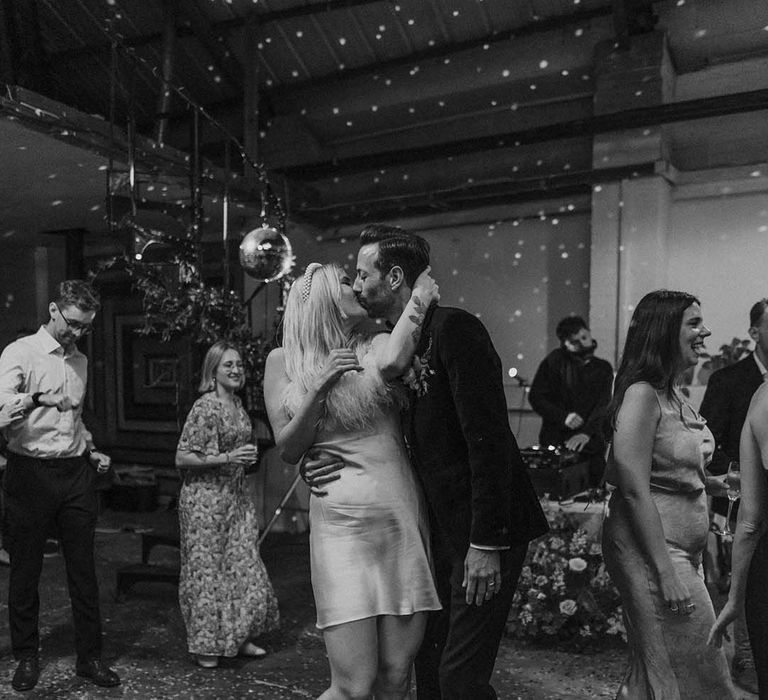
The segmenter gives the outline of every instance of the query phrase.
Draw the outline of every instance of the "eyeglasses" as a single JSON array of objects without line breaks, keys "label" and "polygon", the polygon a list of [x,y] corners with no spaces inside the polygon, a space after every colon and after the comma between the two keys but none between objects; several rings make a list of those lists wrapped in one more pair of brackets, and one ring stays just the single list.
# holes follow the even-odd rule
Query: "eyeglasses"
[{"label": "eyeglasses", "polygon": [[93,327],[92,323],[83,323],[76,321],[72,321],[65,316],[56,302],[54,303],[61,317],[69,328],[73,331],[81,333],[81,335],[87,335],[92,331]]}]

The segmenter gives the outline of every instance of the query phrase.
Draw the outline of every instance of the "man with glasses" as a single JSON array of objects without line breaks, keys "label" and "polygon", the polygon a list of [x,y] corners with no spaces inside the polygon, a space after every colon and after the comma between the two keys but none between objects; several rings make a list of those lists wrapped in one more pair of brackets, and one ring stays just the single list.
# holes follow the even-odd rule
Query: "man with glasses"
[{"label": "man with glasses", "polygon": [[94,537],[96,518],[95,472],[104,473],[110,468],[110,457],[96,450],[91,435],[82,422],[82,405],[86,392],[87,360],[75,343],[90,331],[100,302],[94,290],[84,281],[72,280],[60,283],[56,300],[49,303],[49,320],[34,335],[16,340],[7,346],[0,357],[0,405],[14,402],[24,407],[24,419],[7,427],[8,459],[3,486],[6,508],[5,543],[10,555],[9,614],[12,651],[19,663],[11,682],[15,691],[31,690],[39,679],[39,602],[38,589],[46,537],[52,525],[60,535],[75,626],[76,673],[105,688],[119,685],[120,678],[102,662],[99,599],[94,558]]}]

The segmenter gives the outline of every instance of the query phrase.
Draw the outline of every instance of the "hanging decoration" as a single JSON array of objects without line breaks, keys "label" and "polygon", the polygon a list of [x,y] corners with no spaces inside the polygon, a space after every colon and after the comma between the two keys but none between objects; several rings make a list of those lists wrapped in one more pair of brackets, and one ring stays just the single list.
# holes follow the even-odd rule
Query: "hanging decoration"
[{"label": "hanging decoration", "polygon": [[[277,331],[283,312],[282,300],[275,311],[273,332],[268,335],[253,336],[248,319],[247,306],[236,291],[205,284],[191,250],[187,249],[177,253],[167,264],[144,264],[124,254],[101,262],[93,276],[106,269],[125,269],[130,276],[133,286],[142,296],[144,325],[138,332],[142,334],[160,336],[165,342],[178,335],[187,335],[196,344],[207,347],[219,340],[226,340],[240,347],[246,367],[249,409],[263,409],[262,388],[266,358],[270,350],[275,346]],[[287,273],[280,280],[280,300],[284,299],[295,277]],[[169,274],[169,266],[177,272],[176,276]]]},{"label": "hanging decoration", "polygon": [[[117,76],[117,49],[136,63],[144,67],[161,82],[163,89],[174,92],[192,111],[190,170],[190,223],[185,233],[165,231],[163,226],[152,225],[158,213],[148,214],[151,224],[141,220],[135,154],[135,130],[133,119],[129,120],[128,148],[130,211],[119,224],[110,220],[111,227],[130,231],[133,249],[124,265],[144,298],[147,333],[159,332],[165,337],[178,332],[190,332],[198,342],[210,342],[213,327],[219,328],[221,338],[244,334],[240,327],[247,329],[247,319],[237,294],[229,289],[228,258],[227,249],[229,202],[228,184],[223,193],[223,235],[225,271],[223,288],[206,287],[200,270],[202,209],[200,140],[201,117],[226,136],[226,160],[229,167],[230,147],[238,151],[245,167],[255,169],[261,189],[261,226],[248,233],[240,246],[239,258],[245,273],[263,283],[278,280],[290,272],[294,259],[290,242],[284,233],[286,215],[281,202],[270,185],[264,165],[249,157],[243,145],[182,88],[172,83],[165,74],[126,44],[114,28],[115,21],[102,29],[113,46],[112,101],[110,112],[113,119]],[[178,281],[170,281],[169,265],[178,268]],[[108,197],[113,196],[111,166],[108,175]],[[201,324],[199,328],[191,327],[192,318]],[[212,325],[214,315],[219,319]]]},{"label": "hanging decoration", "polygon": [[244,272],[254,279],[264,282],[269,282],[279,279],[287,274],[292,268],[294,264],[294,258],[290,241],[284,234],[265,224],[246,234],[239,247],[239,259]]},{"label": "hanging decoration", "polygon": [[[112,44],[113,54],[110,129],[114,145],[115,86],[117,81],[117,48],[136,63],[142,65],[168,89],[176,93],[192,111],[191,151],[189,162],[189,204],[183,207],[190,217],[186,223],[168,213],[142,205],[135,153],[135,128],[131,118],[128,129],[128,171],[123,178],[115,178],[111,159],[107,174],[107,209],[112,232],[124,234],[129,242],[126,252],[101,263],[94,275],[107,268],[123,268],[131,278],[132,286],[142,297],[144,325],[139,333],[158,336],[166,341],[175,336],[186,335],[196,344],[206,347],[222,339],[240,346],[245,363],[249,389],[247,400],[249,409],[264,407],[261,387],[266,356],[274,344],[286,289],[294,279],[289,275],[294,259],[290,242],[284,234],[286,215],[282,204],[269,183],[265,167],[249,157],[241,143],[181,88],[175,85],[125,43],[118,34],[104,28]],[[225,134],[227,171],[230,165],[230,146],[240,153],[244,167],[255,169],[261,190],[261,226],[246,235],[240,250],[240,259],[244,272],[262,282],[256,292],[268,282],[280,280],[280,301],[274,317],[273,334],[253,336],[248,310],[252,297],[244,302],[239,293],[230,288],[227,239],[230,199],[228,181],[222,194],[223,209],[224,283],[220,286],[207,284],[202,273],[202,161],[200,155],[200,117]],[[129,212],[115,216],[114,197],[116,183],[127,187],[129,194]]]},{"label": "hanging decoration", "polygon": [[[189,236],[198,240],[201,235],[202,208],[201,163],[199,148],[200,118],[216,129],[224,136],[227,150],[227,164],[229,168],[229,147],[234,147],[240,157],[245,168],[253,169],[261,186],[262,210],[262,220],[266,223],[267,213],[277,221],[276,230],[284,236],[286,220],[286,213],[281,201],[271,186],[265,165],[251,158],[242,143],[201,105],[191,98],[186,89],[175,84],[156,66],[152,65],[132,47],[126,44],[122,37],[114,28],[117,19],[108,22],[101,30],[108,38],[113,48],[113,64],[112,77],[113,83],[117,81],[117,72],[116,68],[118,48],[136,64],[145,67],[153,77],[157,79],[165,90],[172,92],[180,98],[192,112],[193,117],[191,138],[194,145],[190,159],[190,182],[192,213],[192,222],[190,227]],[[229,194],[225,185],[223,196],[225,217],[229,206]],[[223,237],[226,242],[227,230],[225,222],[223,233]],[[115,89],[113,84],[112,94],[112,102],[114,102]],[[113,119],[114,103],[109,110]],[[131,167],[133,172],[133,160],[131,156]],[[133,140],[129,137],[129,148]]]},{"label": "hanging decoration", "polygon": [[[241,343],[250,334],[246,311],[237,292],[204,284],[198,265],[189,251],[180,250],[162,264],[145,264],[125,255],[118,255],[99,263],[94,276],[107,269],[124,269],[130,276],[133,288],[141,294],[144,316],[144,325],[138,332],[144,335],[158,335],[166,342],[174,336],[186,334],[197,344],[209,345],[221,338]],[[173,268],[175,274],[169,274],[169,268]]]},{"label": "hanging decoration", "polygon": [[239,247],[239,261],[245,273],[264,284],[280,279],[290,272],[295,262],[290,241],[281,231],[284,230],[284,219],[278,224],[279,230],[270,225],[267,215],[267,195],[275,196],[270,192],[263,192],[261,202],[261,226],[246,233]]}]

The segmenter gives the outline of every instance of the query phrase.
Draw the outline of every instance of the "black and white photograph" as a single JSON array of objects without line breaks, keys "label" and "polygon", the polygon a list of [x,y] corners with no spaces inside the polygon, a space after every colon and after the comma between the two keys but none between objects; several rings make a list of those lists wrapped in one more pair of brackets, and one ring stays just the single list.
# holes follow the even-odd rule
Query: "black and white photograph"
[{"label": "black and white photograph", "polygon": [[163,700],[768,700],[768,4],[763,0],[0,0],[0,580],[0,697]]}]

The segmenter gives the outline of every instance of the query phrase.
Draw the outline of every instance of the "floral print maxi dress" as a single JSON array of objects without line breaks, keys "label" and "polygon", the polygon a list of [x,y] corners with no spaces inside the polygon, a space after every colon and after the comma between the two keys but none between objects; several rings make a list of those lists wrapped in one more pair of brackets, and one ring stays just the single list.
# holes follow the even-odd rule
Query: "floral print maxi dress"
[{"label": "floral print maxi dress", "polygon": [[[230,657],[236,655],[240,646],[251,637],[275,629],[279,622],[277,600],[257,547],[258,527],[254,505],[244,492],[244,468],[238,467],[229,472],[216,468],[198,473],[185,472],[179,499],[181,562],[179,601],[186,628],[189,653]],[[186,420],[178,445],[178,449],[214,456],[247,444],[251,437],[251,423],[237,396],[235,412],[226,406],[210,391],[195,402]]]}]

